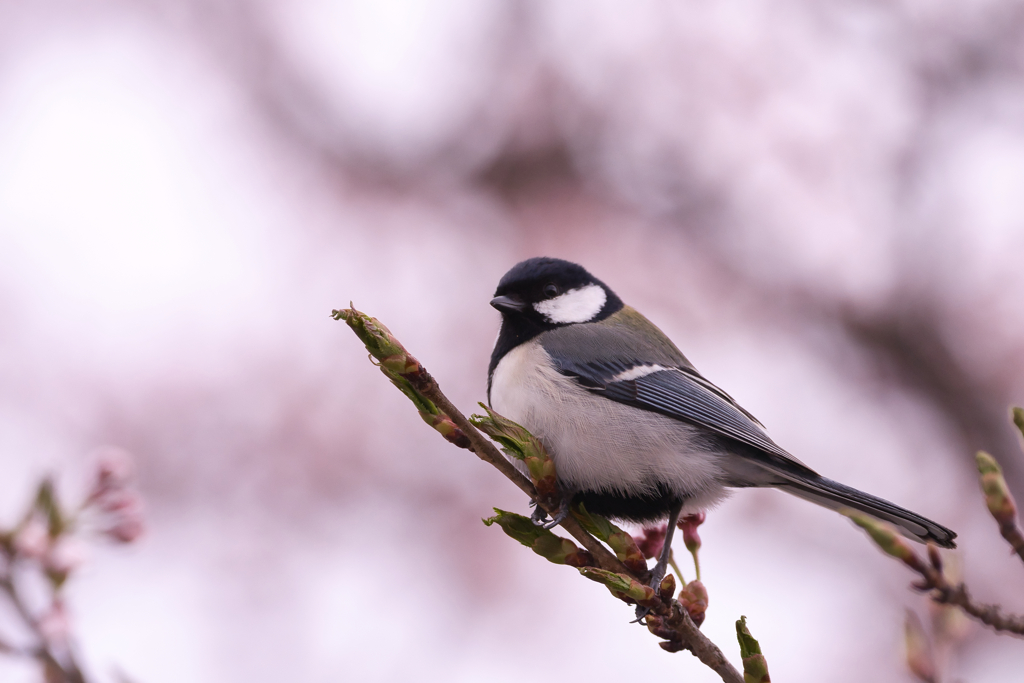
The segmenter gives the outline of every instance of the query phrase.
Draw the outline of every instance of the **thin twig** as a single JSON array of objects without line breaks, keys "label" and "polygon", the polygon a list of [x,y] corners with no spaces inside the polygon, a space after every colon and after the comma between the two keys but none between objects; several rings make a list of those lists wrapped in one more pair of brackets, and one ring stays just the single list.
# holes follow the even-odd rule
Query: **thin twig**
[{"label": "thin twig", "polygon": [[942,581],[937,585],[932,587],[931,599],[940,604],[956,605],[972,617],[996,631],[1024,637],[1024,616],[1008,614],[1003,614],[1001,606],[995,604],[975,603],[969,595],[966,585],[962,582],[955,585],[948,584],[942,576]]},{"label": "thin twig", "polygon": [[[716,672],[727,683],[744,683],[744,677],[728,660],[718,646],[706,637],[679,602],[673,599],[665,602],[651,611],[662,618],[661,624],[677,636],[669,642],[679,642],[683,649],[687,649],[704,664]],[[652,632],[658,629],[652,628]]]},{"label": "thin twig", "polygon": [[964,583],[951,584],[945,577],[940,552],[934,544],[928,543],[928,561],[924,560],[909,543],[890,525],[859,513],[844,511],[857,525],[865,529],[882,551],[898,560],[920,576],[921,580],[911,585],[917,590],[928,593],[933,601],[939,604],[956,605],[973,618],[999,632],[1024,637],[1024,617],[1015,615],[1004,615],[999,606],[973,602]]}]

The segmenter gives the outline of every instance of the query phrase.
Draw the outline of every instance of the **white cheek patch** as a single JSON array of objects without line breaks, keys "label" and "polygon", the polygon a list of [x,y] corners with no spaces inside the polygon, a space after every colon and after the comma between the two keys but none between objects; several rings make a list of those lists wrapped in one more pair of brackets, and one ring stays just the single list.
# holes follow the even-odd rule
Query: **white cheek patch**
[{"label": "white cheek patch", "polygon": [[548,322],[557,324],[566,323],[581,323],[591,321],[603,308],[607,299],[606,292],[598,285],[594,284],[581,288],[570,290],[559,296],[534,304],[535,310],[544,315]]},{"label": "white cheek patch", "polygon": [[635,380],[643,377],[667,369],[662,366],[655,364],[644,365],[633,367],[614,376],[611,381],[615,382]]}]

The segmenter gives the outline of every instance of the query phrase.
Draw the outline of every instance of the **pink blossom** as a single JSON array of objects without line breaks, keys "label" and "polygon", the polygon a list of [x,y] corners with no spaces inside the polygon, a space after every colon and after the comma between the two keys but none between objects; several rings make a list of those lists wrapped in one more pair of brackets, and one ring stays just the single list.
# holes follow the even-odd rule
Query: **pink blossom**
[{"label": "pink blossom", "polygon": [[62,575],[66,575],[83,564],[87,555],[85,547],[78,539],[64,537],[59,539],[50,549],[43,560],[43,565],[48,571]]},{"label": "pink blossom", "polygon": [[136,492],[126,489],[117,489],[109,491],[99,498],[98,505],[101,510],[108,513],[119,514],[141,514],[142,504],[141,498]]},{"label": "pink blossom", "polygon": [[50,548],[51,540],[46,526],[38,517],[33,516],[17,534],[13,540],[15,552],[26,558],[40,560],[46,555]]},{"label": "pink blossom", "polygon": [[119,517],[106,531],[107,535],[114,540],[123,543],[130,543],[138,539],[144,533],[144,523],[140,513],[139,515],[123,516]]},{"label": "pink blossom", "polygon": [[97,449],[94,453],[95,467],[94,482],[90,498],[94,499],[102,496],[107,492],[125,487],[134,475],[135,468],[133,459],[128,451],[114,446],[104,446]]},{"label": "pink blossom", "polygon": [[143,512],[143,505],[141,497],[133,491],[125,490],[111,492],[100,499],[100,506],[102,510],[110,514],[110,524],[105,530],[106,535],[118,542],[129,543],[137,539],[144,531]]},{"label": "pink blossom", "polygon": [[684,542],[687,549],[691,552],[693,552],[700,548],[702,542],[696,529],[705,522],[706,516],[705,512],[701,511],[699,513],[688,515],[678,522],[677,527],[683,531]]},{"label": "pink blossom", "polygon": [[63,644],[67,642],[70,634],[70,620],[64,604],[62,600],[56,599],[49,610],[38,620],[37,627],[41,636],[50,644]]},{"label": "pink blossom", "polygon": [[660,527],[650,527],[642,529],[643,537],[634,537],[634,540],[645,558],[649,559],[659,557],[663,547],[665,538],[667,531],[667,524]]}]

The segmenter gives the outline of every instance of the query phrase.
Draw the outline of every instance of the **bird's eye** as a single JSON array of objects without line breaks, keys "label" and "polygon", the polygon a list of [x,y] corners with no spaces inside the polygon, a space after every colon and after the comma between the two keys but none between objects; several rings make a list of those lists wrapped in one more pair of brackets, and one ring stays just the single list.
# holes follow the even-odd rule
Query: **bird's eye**
[{"label": "bird's eye", "polygon": [[558,286],[553,283],[549,283],[544,286],[543,291],[545,297],[550,298],[557,296],[559,294],[559,290]]}]

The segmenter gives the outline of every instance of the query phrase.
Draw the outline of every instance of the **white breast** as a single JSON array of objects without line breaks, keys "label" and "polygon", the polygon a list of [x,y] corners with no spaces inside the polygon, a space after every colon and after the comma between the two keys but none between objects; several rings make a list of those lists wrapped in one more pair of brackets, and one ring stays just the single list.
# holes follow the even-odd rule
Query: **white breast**
[{"label": "white breast", "polygon": [[660,482],[689,499],[685,509],[705,509],[724,497],[723,474],[717,463],[721,454],[701,449],[694,437],[695,427],[661,415],[617,403],[585,389],[574,380],[559,373],[540,344],[535,339],[512,350],[498,364],[493,374],[490,397],[493,409],[527,428],[545,444],[555,462],[560,484],[568,490],[584,490],[635,495],[653,492]]}]

